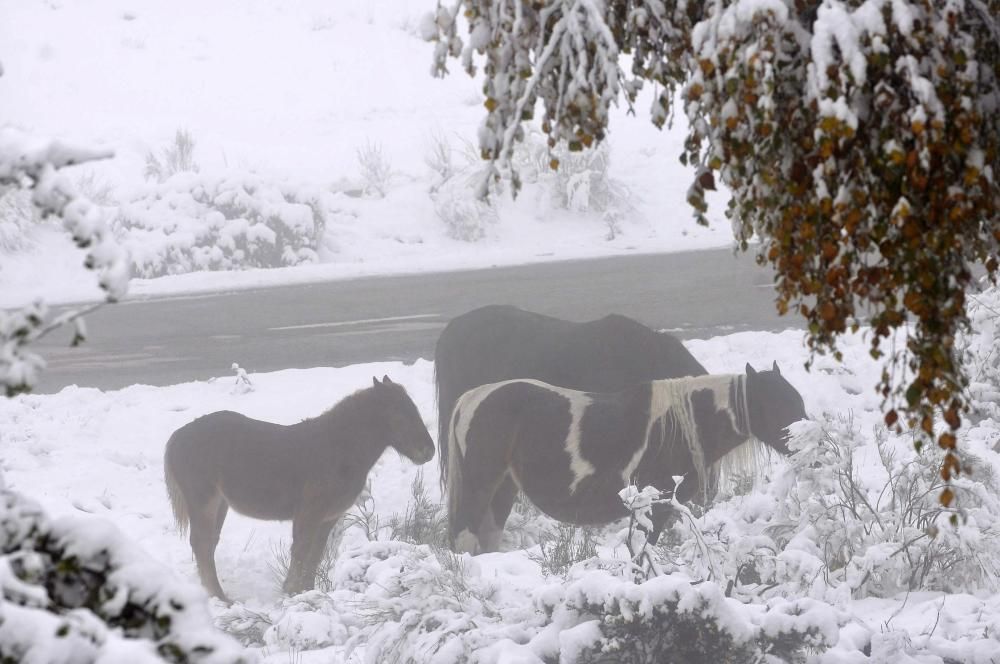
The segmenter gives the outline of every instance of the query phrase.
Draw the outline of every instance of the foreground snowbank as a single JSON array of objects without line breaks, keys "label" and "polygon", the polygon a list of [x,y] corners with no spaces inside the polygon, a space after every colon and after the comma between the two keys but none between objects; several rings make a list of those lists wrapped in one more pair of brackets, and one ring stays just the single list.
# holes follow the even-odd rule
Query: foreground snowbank
[{"label": "foreground snowbank", "polygon": [[[604,641],[580,602],[599,593],[648,606],[641,590],[622,577],[621,523],[589,534],[599,557],[588,562],[584,555],[560,571],[552,564],[554,523],[522,506],[505,542],[509,552],[468,559],[441,552],[434,525],[428,527],[425,544],[387,540],[416,536],[402,523],[419,512],[433,515],[438,501],[436,463],[423,466],[423,508],[410,493],[419,469],[389,451],[371,472],[371,492],[354,511],[355,523],[341,534],[339,559],[329,567],[325,590],[281,599],[276,571],[290,536],[288,524],[257,521],[230,514],[217,554],[221,581],[238,603],[214,608],[221,624],[277,663],[291,656],[309,660],[380,661],[387,652],[422,662],[436,649],[442,663],[470,648],[478,649],[480,662],[533,662],[557,652],[581,652]],[[1000,595],[943,572],[927,581],[935,592],[908,592],[898,562],[924,550],[911,547],[899,555],[894,533],[872,525],[896,511],[896,501],[886,499],[869,514],[860,507],[857,518],[841,515],[793,533],[800,519],[811,519],[812,500],[843,497],[830,483],[841,466],[834,464],[821,473],[789,475],[789,465],[772,469],[769,483],[720,504],[697,519],[697,529],[675,530],[675,541],[662,549],[662,563],[696,588],[712,612],[732,605],[729,626],[740,638],[771,625],[791,624],[777,617],[791,597],[814,597],[811,613],[802,606],[788,615],[811,616],[804,624],[838,644],[820,661],[991,661],[1000,629]],[[432,432],[436,427],[431,362],[385,363],[251,375],[254,390],[238,389],[233,377],[159,388],[138,385],[115,392],[70,388],[52,396],[26,396],[0,403],[0,438],[4,472],[11,487],[31,494],[55,515],[89,512],[109,519],[161,561],[191,579],[197,579],[188,544],[176,535],[162,482],[162,447],[173,429],[204,413],[226,408],[286,424],[317,414],[377,375],[387,374],[407,388]],[[846,340],[846,367],[821,358],[811,373],[805,373],[801,332],[779,333],[742,333],[688,344],[711,372],[739,372],[747,361],[759,368],[777,360],[784,374],[801,390],[811,415],[828,429],[826,439],[802,435],[801,445],[815,452],[822,441],[838,435],[850,440],[858,495],[875,502],[887,472],[872,431],[880,419],[878,397],[872,392],[877,370],[859,337]],[[995,525],[984,511],[945,543],[988,562],[997,560]],[[999,427],[987,418],[967,431],[962,447],[980,456],[983,470],[1000,468],[994,451]],[[815,547],[824,530],[844,532],[834,551]],[[901,461],[911,457],[906,439],[894,439],[890,447]],[[851,428],[837,429],[838,417],[853,417]],[[696,531],[705,548],[691,546]],[[982,580],[997,581],[985,567]],[[424,631],[409,631],[417,620]]]}]

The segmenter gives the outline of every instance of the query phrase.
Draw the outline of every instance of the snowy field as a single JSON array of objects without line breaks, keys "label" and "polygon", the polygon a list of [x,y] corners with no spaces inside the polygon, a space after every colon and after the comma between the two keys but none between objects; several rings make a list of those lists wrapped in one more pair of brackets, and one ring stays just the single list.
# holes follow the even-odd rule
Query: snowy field
[{"label": "snowy field", "polygon": [[[809,510],[809,503],[838,495],[836,487],[822,485],[818,477],[835,477],[830,456],[820,472],[793,474],[788,465],[772,466],[765,482],[748,494],[717,504],[696,522],[709,553],[692,551],[694,527],[675,526],[674,544],[658,548],[663,562],[677,571],[672,582],[705,580],[714,568],[722,588],[738,555],[755,559],[761,580],[740,582],[741,602],[716,596],[712,602],[753,623],[753,613],[784,606],[782,596],[821,599],[806,620],[838,636],[839,644],[817,662],[996,662],[1000,607],[995,575],[999,548],[996,497],[978,500],[974,483],[961,496],[973,519],[954,532],[942,523],[941,554],[965,556],[928,575],[924,583],[938,590],[908,593],[901,585],[912,570],[893,553],[914,531],[878,531],[898,511],[885,494],[886,468],[904,468],[913,457],[907,438],[886,439],[897,460],[881,464],[873,432],[881,417],[873,389],[877,371],[859,335],[845,345],[846,368],[822,359],[806,374],[801,332],[744,333],[687,343],[691,351],[713,373],[737,372],[748,362],[762,369],[776,359],[786,377],[801,390],[811,417],[853,449],[852,476],[875,511],[831,520]],[[571,653],[586,636],[578,624],[556,639],[541,607],[561,592],[601,593],[630,583],[619,579],[621,522],[593,534],[597,557],[557,570],[544,563],[556,524],[529,510],[517,514],[516,536],[508,530],[503,553],[458,559],[435,548],[390,540],[393,518],[414,510],[411,486],[419,468],[389,450],[371,472],[371,498],[352,512],[357,516],[367,512],[370,531],[356,523],[344,532],[337,560],[327,569],[325,590],[283,599],[274,568],[290,538],[290,524],[257,521],[229,513],[217,555],[221,581],[235,605],[212,604],[217,621],[273,662],[414,661],[453,662],[464,651],[482,662],[538,662],[543,653]],[[72,387],[52,396],[25,396],[0,403],[3,472],[12,488],[34,495],[53,515],[76,514],[111,520],[159,561],[192,580],[198,579],[189,547],[175,530],[163,483],[162,449],[172,430],[205,413],[229,408],[260,419],[289,423],[318,414],[345,395],[370,384],[371,376],[386,374],[407,387],[432,432],[436,428],[432,363],[422,359],[411,365],[384,363],[251,375],[254,391],[238,391],[233,376],[160,388],[137,385],[113,393]],[[997,424],[989,419],[967,430],[961,446],[979,457],[983,474],[975,479],[995,488],[1000,456],[990,449],[998,440]],[[774,551],[753,551],[737,541],[781,527],[800,529],[786,537],[773,536]],[[431,511],[439,500],[436,462],[420,467]],[[412,630],[413,613],[448,612],[453,623]],[[805,426],[799,463],[823,453],[813,430]],[[849,547],[851,558],[841,570],[822,568],[832,559],[824,547]],[[460,583],[463,597],[447,584]]]},{"label": "snowy field", "polygon": [[[425,0],[383,0],[371,3],[199,1],[96,0],[84,3],[55,0],[2,0],[0,30],[0,114],[7,124],[29,132],[114,150],[115,158],[69,170],[80,189],[104,206],[115,230],[138,262],[130,292],[145,295],[304,282],[345,277],[723,246],[732,241],[722,199],[714,200],[712,227],[697,227],[684,200],[693,174],[678,163],[684,132],[683,123],[661,134],[642,116],[652,97],[639,99],[638,118],[628,118],[623,107],[615,113],[606,152],[576,159],[564,154],[561,174],[551,174],[540,137],[533,137],[518,158],[526,187],[516,202],[503,193],[487,208],[473,200],[469,183],[481,167],[473,144],[483,112],[480,84],[458,69],[441,81],[430,76],[432,47],[418,37],[418,20],[435,5]],[[31,224],[26,239],[0,203],[0,306],[16,306],[41,295],[53,302],[90,299],[99,296],[64,233]],[[190,160],[172,168],[168,161],[179,129],[195,141]],[[163,167],[153,175],[147,171],[150,155]],[[219,270],[256,264],[280,269]],[[242,246],[245,256],[235,259],[227,244]],[[54,267],[39,272],[40,260]]]},{"label": "snowy field", "polygon": [[[99,204],[134,263],[133,295],[164,295],[388,274],[726,246],[732,239],[721,196],[711,201],[709,227],[695,226],[685,199],[692,174],[678,163],[685,127],[656,132],[644,118],[652,96],[640,96],[636,119],[617,108],[602,152],[560,156],[561,172],[551,173],[541,137],[531,136],[514,160],[527,183],[516,202],[502,188],[487,206],[470,195],[481,167],[473,144],[484,110],[480,84],[457,69],[444,81],[430,78],[431,50],[417,27],[434,0],[300,1],[0,0],[0,117],[19,130],[113,150],[114,158],[66,170],[79,189]],[[974,316],[979,333],[969,341],[974,414],[959,438],[973,472],[955,483],[962,519],[954,528],[938,505],[934,449],[916,457],[909,437],[885,433],[875,385],[881,368],[869,358],[863,333],[845,338],[843,364],[821,357],[808,373],[802,332],[743,333],[686,344],[712,374],[767,368],[774,360],[803,395],[812,421],[794,427],[792,459],[774,461],[757,479],[735,476],[725,498],[677,523],[650,554],[667,574],[636,586],[627,565],[622,522],[594,530],[565,528],[519,503],[499,553],[462,558],[440,548],[443,517],[436,462],[418,468],[392,451],[383,455],[322,568],[317,592],[282,597],[280,578],[291,526],[229,514],[217,554],[221,582],[235,604],[210,603],[214,622],[267,662],[412,662],[503,664],[620,660],[584,658],[613,626],[656,631],[658,606],[717,623],[739,638],[812,641],[805,662],[1000,663],[1000,368],[995,294]],[[312,417],[383,373],[407,387],[431,432],[437,430],[432,363],[427,358],[410,365],[383,363],[251,375],[253,390],[240,389],[233,376],[158,388],[138,384],[112,393],[73,386],[53,395],[0,400],[0,471],[8,487],[37,499],[50,514],[110,522],[159,562],[193,583],[198,580],[189,545],[174,526],[163,480],[163,445],[175,429],[203,414],[226,409],[282,424]],[[64,231],[33,218],[27,198],[0,194],[0,307],[22,305],[40,296],[52,303],[91,300],[101,295]]]}]

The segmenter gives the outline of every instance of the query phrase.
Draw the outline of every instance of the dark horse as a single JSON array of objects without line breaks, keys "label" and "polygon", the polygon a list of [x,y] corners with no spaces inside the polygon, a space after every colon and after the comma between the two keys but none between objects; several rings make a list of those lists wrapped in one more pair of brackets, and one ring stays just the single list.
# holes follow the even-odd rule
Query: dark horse
[{"label": "dark horse", "polygon": [[216,573],[214,554],[229,506],[239,513],[263,520],[293,520],[293,535],[288,575],[283,587],[290,594],[313,588],[317,566],[322,558],[330,530],[363,490],[370,469],[389,445],[419,465],[432,459],[435,446],[417,409],[404,388],[385,377],[381,382],[373,378],[373,386],[353,393],[319,416],[288,426],[255,420],[231,411],[216,412],[197,419],[174,432],[166,446],[164,465],[166,483],[177,526],[183,531],[190,525],[190,539],[202,584],[215,596],[226,599]]},{"label": "dark horse", "polygon": [[[701,375],[707,372],[677,338],[665,333],[659,333],[632,319],[619,315],[610,315],[597,320],[580,323],[567,321],[505,305],[491,305],[474,310],[453,319],[442,332],[435,349],[435,373],[438,409],[438,446],[442,485],[446,485],[448,469],[448,426],[455,403],[462,394],[475,387],[505,380],[530,378],[566,388],[591,392],[614,392],[643,381]],[[501,491],[513,503],[516,491],[508,482]]]},{"label": "dark horse", "polygon": [[[753,437],[786,455],[785,427],[806,416],[802,397],[781,375],[776,363],[771,371],[756,372],[748,363],[745,375],[714,375],[644,382],[619,392],[596,393],[571,390],[532,380],[513,380],[481,386],[466,393],[456,403],[450,423],[449,477],[447,486],[450,536],[454,549],[474,553],[497,550],[509,508],[497,491],[507,481],[513,482],[541,511],[560,521],[580,525],[603,524],[628,515],[617,493],[630,483],[673,490],[672,475],[686,476],[676,496],[684,502],[704,488],[706,468]],[[654,533],[663,525],[664,514],[654,514]]]}]

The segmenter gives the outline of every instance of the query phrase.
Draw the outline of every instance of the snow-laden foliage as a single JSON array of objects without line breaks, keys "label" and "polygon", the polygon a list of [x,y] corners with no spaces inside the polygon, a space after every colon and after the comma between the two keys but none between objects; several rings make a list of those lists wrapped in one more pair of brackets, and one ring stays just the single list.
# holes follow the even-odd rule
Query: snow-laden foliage
[{"label": "snow-laden foliage", "polygon": [[7,253],[24,249],[30,245],[31,241],[29,234],[30,227],[37,222],[40,215],[36,208],[32,205],[30,191],[17,187],[8,185],[0,188],[0,252]]},{"label": "snow-laden foliage", "polygon": [[[432,548],[391,541],[366,543],[343,552],[337,561],[332,592],[324,594],[315,591],[287,599],[266,614],[236,604],[218,616],[221,623],[248,642],[302,651],[341,645],[367,663],[393,661],[402,664],[516,661],[527,664],[611,662],[643,664],[666,661],[702,661],[707,654],[717,655],[720,661],[794,661],[807,649],[820,650],[836,642],[841,614],[819,601],[773,599],[765,605],[746,606],[724,596],[720,587],[711,583],[692,584],[680,577],[659,577],[640,585],[606,570],[582,570],[567,581],[559,578],[530,589],[505,589],[483,572],[475,559]],[[760,660],[766,653],[780,659]]]},{"label": "snow-laden foliage", "polygon": [[[1000,422],[1000,288],[990,287],[979,293],[971,294],[969,306],[971,333],[963,336],[960,343],[964,362],[969,378],[969,402],[973,418],[981,420],[986,419],[995,424]],[[994,444],[1000,443],[997,439]]]},{"label": "snow-laden foliage", "polygon": [[[115,302],[125,294],[130,274],[126,253],[115,241],[99,208],[78,193],[66,174],[60,170],[71,165],[108,157],[110,153],[79,148],[57,141],[36,139],[9,128],[0,129],[0,187],[14,187],[31,191],[32,201],[43,217],[58,217],[79,248],[86,250],[84,265],[94,271],[108,302]],[[49,318],[47,309],[43,303],[35,302],[17,311],[0,312],[0,385],[7,396],[31,390],[45,364],[42,358],[28,349],[29,344],[61,325],[75,321],[77,325],[73,343],[78,343],[86,337],[80,310],[66,312],[53,319]]]},{"label": "snow-laden foliage", "polygon": [[1000,589],[1000,466],[990,451],[982,450],[992,461],[969,456],[970,474],[952,481],[963,508],[959,527],[949,524],[950,513],[936,499],[943,482],[933,470],[940,462],[941,451],[916,452],[897,441],[884,427],[869,433],[860,432],[849,420],[829,420],[822,425],[803,421],[795,426],[789,445],[795,452],[785,470],[762,490],[717,504],[695,523],[696,533],[691,533],[689,524],[678,524],[669,543],[662,548],[666,561],[692,575],[726,584],[731,595],[754,601],[775,596],[796,597],[808,596],[833,602],[870,596],[889,597],[907,591],[973,592]]},{"label": "snow-laden foliage", "polygon": [[[941,462],[946,482],[960,471],[955,432],[960,426],[967,378],[959,361],[955,337],[968,323],[964,294],[972,279],[971,263],[982,262],[992,276],[998,266],[1000,186],[1000,0],[716,0],[711,2],[620,0],[550,0],[543,2],[453,0],[425,19],[423,36],[436,42],[433,72],[445,74],[449,56],[458,57],[471,75],[482,57],[487,114],[479,133],[479,144],[493,180],[512,163],[515,143],[523,139],[539,100],[544,110],[540,125],[552,146],[562,143],[579,150],[604,139],[610,107],[622,87],[630,104],[644,81],[660,86],[650,116],[657,127],[669,119],[674,91],[680,90],[690,129],[682,159],[695,170],[688,198],[700,222],[707,224],[705,191],[716,188],[715,172],[733,193],[728,212],[744,250],[755,235],[762,240],[759,259],[776,267],[779,310],[796,311],[808,320],[812,350],[838,354],[837,338],[870,310],[872,325],[871,351],[886,367],[877,386],[885,399],[887,425],[919,427],[918,444],[934,437],[948,451]],[[916,323],[904,346],[885,352],[883,341],[910,316]],[[468,20],[468,38],[460,36],[459,14]],[[618,58],[631,54],[631,78]],[[948,428],[934,431],[935,417],[943,417]],[[946,486],[940,497],[948,505],[954,493]]]},{"label": "snow-laden foliage", "polygon": [[93,519],[72,518],[50,519],[34,501],[0,488],[0,661],[54,664],[85,664],[90,662],[189,663],[221,664],[251,661],[234,641],[212,629],[207,610],[207,599],[201,588],[179,580],[130,542],[110,523]]},{"label": "snow-laden foliage", "polygon": [[152,152],[147,153],[144,174],[145,179],[163,183],[177,173],[187,172],[196,173],[201,169],[193,157],[196,143],[191,133],[183,129],[178,129],[175,134],[173,142],[162,150],[161,157]]},{"label": "snow-laden foliage", "polygon": [[143,278],[201,270],[219,270],[255,267],[278,267],[315,261],[326,224],[327,192],[292,190],[248,174],[217,176],[184,172],[144,189],[141,195],[121,205],[114,220],[114,229],[123,245],[129,249],[135,274]]},{"label": "snow-laden foliage", "polygon": [[[530,201],[533,215],[543,217],[554,212],[569,212],[581,216],[596,216],[608,227],[607,239],[613,239],[622,232],[620,222],[634,212],[632,190],[610,175],[610,150],[605,143],[586,151],[572,151],[562,144],[549,148],[541,132],[531,131],[526,138],[515,146],[511,161],[518,176],[523,197]],[[466,142],[459,159],[453,159],[453,150],[444,137],[436,136],[425,160],[436,176],[431,192],[437,215],[444,223],[450,237],[465,241],[478,241],[488,236],[490,228],[499,221],[495,200],[478,197],[474,191],[483,178],[484,166],[471,143]],[[490,181],[489,188],[493,194],[502,193],[510,181],[506,176]],[[554,159],[561,165],[556,171],[551,168]]]},{"label": "snow-laden foliage", "polygon": [[381,198],[386,196],[392,176],[392,167],[389,159],[380,143],[366,142],[364,146],[357,149],[356,153],[360,174],[363,184],[363,191],[365,195]]}]

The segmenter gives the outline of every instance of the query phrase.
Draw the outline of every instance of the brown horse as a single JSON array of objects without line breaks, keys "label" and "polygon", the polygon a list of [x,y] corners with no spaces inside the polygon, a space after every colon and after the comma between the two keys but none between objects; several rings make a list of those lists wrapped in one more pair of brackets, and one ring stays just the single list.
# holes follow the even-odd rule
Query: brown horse
[{"label": "brown horse", "polygon": [[[644,382],[619,392],[594,393],[571,390],[534,380],[511,380],[478,387],[459,397],[450,420],[448,494],[449,531],[453,549],[473,553],[497,551],[509,509],[501,488],[511,482],[544,513],[558,520],[578,525],[604,524],[628,515],[618,493],[630,483],[673,490],[672,476],[687,476],[676,497],[683,502],[704,491],[708,468],[744,443],[754,437],[782,454],[787,454],[785,427],[806,417],[802,396],[781,375],[776,364],[770,371],[756,372],[748,363],[745,375],[712,375]],[[653,510],[653,535],[659,533],[667,513]]]},{"label": "brown horse", "polygon": [[288,426],[255,420],[231,411],[216,412],[197,419],[174,432],[166,446],[164,462],[165,479],[177,526],[183,532],[190,525],[190,540],[203,586],[213,595],[225,599],[216,571],[214,554],[229,506],[244,515],[267,520],[293,520],[293,533],[289,570],[282,589],[292,594],[313,588],[317,566],[322,558],[330,530],[363,490],[370,469],[389,445],[419,465],[428,462],[434,455],[434,443],[417,409],[404,388],[385,377],[381,382],[373,378],[373,386],[353,393],[319,416]]}]

